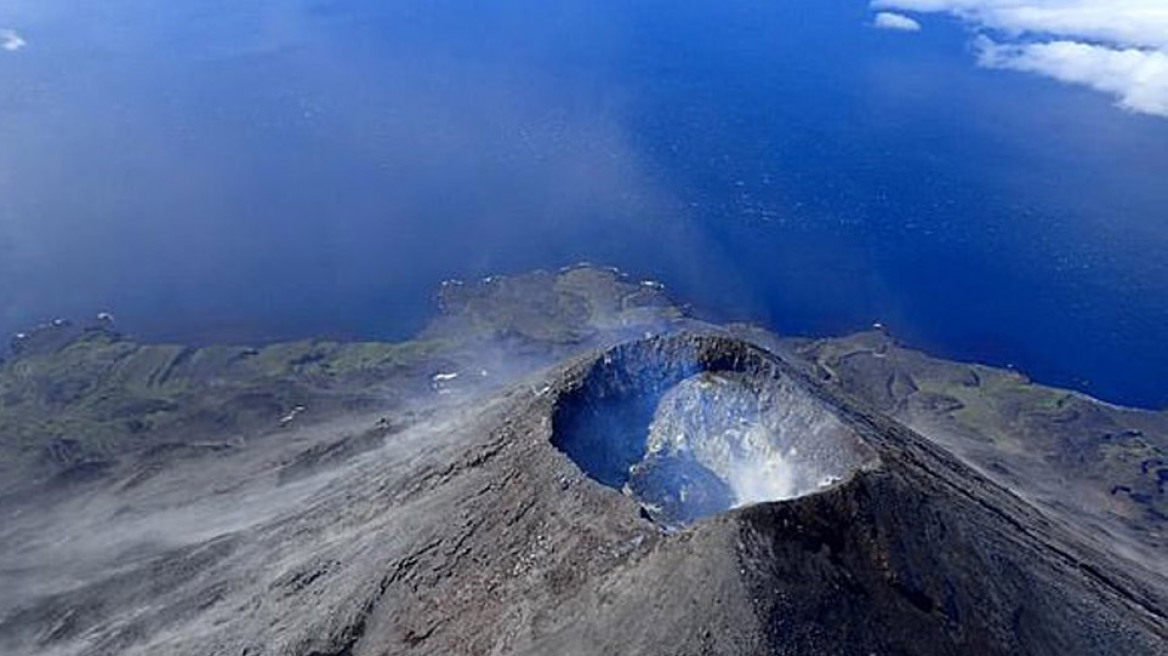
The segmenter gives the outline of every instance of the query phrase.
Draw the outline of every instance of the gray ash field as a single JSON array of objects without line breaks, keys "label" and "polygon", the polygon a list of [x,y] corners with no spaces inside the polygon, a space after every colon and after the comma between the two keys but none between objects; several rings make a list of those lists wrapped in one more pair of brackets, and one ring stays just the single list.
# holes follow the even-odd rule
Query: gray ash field
[{"label": "gray ash field", "polygon": [[1168,654],[1168,496],[1168,415],[1111,406],[1071,392],[1035,385],[1016,372],[940,360],[901,347],[881,331],[825,340],[787,339],[749,325],[716,326],[687,318],[657,285],[636,283],[613,271],[586,267],[443,287],[440,317],[415,341],[397,344],[308,341],[256,348],[141,345],[121,336],[109,324],[44,326],[16,341],[0,373],[0,650],[6,654],[192,654],[353,656],[383,654]]}]

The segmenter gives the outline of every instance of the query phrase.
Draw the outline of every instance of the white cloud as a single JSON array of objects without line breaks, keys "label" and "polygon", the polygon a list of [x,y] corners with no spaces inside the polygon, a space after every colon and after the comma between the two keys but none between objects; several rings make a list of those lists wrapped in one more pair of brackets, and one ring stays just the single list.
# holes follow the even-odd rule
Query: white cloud
[{"label": "white cloud", "polygon": [[1067,83],[1084,85],[1116,97],[1119,105],[1129,110],[1168,117],[1168,0],[871,0],[873,9],[924,13],[943,12],[959,17],[972,25],[981,33],[976,42],[980,62],[983,66],[1016,70],[1045,75]]},{"label": "white cloud", "polygon": [[1104,46],[1070,41],[1061,41],[1015,44],[999,44],[985,36],[977,41],[980,64],[989,67],[1010,69],[1043,74],[1065,82],[1084,85],[1116,96],[1120,105],[1130,110],[1168,117],[1168,53],[1163,51],[1134,49],[1116,49]]},{"label": "white cloud", "polygon": [[10,52],[14,52],[19,50],[26,46],[27,42],[15,30],[9,29],[0,29],[0,49]]},{"label": "white cloud", "polygon": [[879,12],[872,23],[877,28],[893,30],[915,32],[921,30],[921,24],[916,20],[908,16],[901,14],[889,12]]},{"label": "white cloud", "polygon": [[1117,45],[1153,47],[1168,47],[1168,3],[1163,0],[873,0],[874,8],[919,12],[948,12],[980,26],[1018,34],[1028,33],[1078,37],[1089,40],[1105,41]]}]

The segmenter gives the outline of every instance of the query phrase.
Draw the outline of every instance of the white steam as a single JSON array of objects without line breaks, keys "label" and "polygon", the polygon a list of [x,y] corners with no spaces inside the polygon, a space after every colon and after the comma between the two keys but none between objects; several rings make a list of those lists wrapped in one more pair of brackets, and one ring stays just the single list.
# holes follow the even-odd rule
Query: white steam
[{"label": "white steam", "polygon": [[648,457],[690,458],[723,480],[734,495],[734,507],[794,498],[817,492],[848,476],[862,461],[849,430],[829,411],[795,386],[781,384],[760,389],[744,375],[728,373],[702,373],[679,383],[662,397],[649,431],[647,447]]}]

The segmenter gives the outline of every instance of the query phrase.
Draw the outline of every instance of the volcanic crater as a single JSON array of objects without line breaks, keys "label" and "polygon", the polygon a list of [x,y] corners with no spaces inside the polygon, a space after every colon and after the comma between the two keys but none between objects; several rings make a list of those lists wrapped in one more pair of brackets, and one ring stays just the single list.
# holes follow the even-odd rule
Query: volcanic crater
[{"label": "volcanic crater", "polygon": [[554,417],[553,443],[590,477],[637,500],[651,519],[668,528],[679,528],[703,517],[755,503],[786,500],[819,492],[850,478],[857,470],[876,463],[875,452],[824,403],[745,345],[711,337],[693,340],[646,340],[618,346],[586,367],[578,381],[561,396]]}]

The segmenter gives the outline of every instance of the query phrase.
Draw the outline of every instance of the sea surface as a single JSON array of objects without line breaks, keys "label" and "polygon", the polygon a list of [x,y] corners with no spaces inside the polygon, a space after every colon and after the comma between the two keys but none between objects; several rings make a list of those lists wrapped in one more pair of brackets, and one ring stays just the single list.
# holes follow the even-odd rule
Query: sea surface
[{"label": "sea surface", "polygon": [[404,338],[434,312],[432,293],[440,281],[594,261],[661,281],[711,319],[753,319],[786,334],[834,335],[883,322],[900,341],[942,356],[1014,366],[1040,381],[1080,389],[1106,400],[1149,407],[1168,406],[1168,120],[1124,112],[1105,96],[1025,74],[977,68],[962,25],[935,17],[913,34],[877,30],[864,0],[621,1],[238,0],[0,0],[0,29],[17,30],[25,47],[0,53],[0,328],[9,334],[48,319],[114,311],[122,328],[147,339],[254,342],[310,336]]}]

